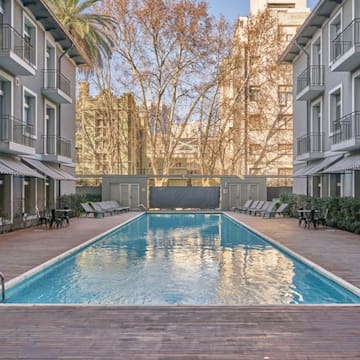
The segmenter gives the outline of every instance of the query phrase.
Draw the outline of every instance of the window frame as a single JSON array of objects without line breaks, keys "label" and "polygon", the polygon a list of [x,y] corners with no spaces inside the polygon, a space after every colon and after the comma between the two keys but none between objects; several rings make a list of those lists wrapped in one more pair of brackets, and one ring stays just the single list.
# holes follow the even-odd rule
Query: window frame
[{"label": "window frame", "polygon": [[[315,37],[311,43],[311,53],[310,64],[314,66],[319,66],[323,65],[323,45],[322,32]],[[319,50],[320,55],[320,59],[319,64],[314,64],[314,47],[315,47],[317,43],[319,43],[320,51]]]},{"label": "window frame", "polygon": [[332,130],[332,122],[336,120],[337,119],[332,119],[331,116],[333,114],[332,110],[332,106],[333,102],[332,103],[332,98],[336,92],[340,92],[340,98],[341,96],[340,105],[341,106],[340,113],[340,119],[343,115],[343,88],[342,84],[339,84],[328,92],[328,113],[329,115],[328,120],[329,118],[328,128],[329,136],[333,135],[334,133]]},{"label": "window frame", "polygon": [[[281,108],[287,108],[293,104],[293,86],[289,84],[279,84],[278,87],[278,103]],[[285,94],[285,96],[283,100],[283,98],[281,94]],[[284,91],[281,91],[281,88],[284,88]],[[284,100],[286,100],[285,101],[281,101]]]},{"label": "window frame", "polygon": [[[292,131],[293,129],[293,114],[285,114],[281,113],[277,115],[278,130],[281,131]],[[291,120],[287,121],[281,120],[281,118],[286,118],[287,117]],[[292,127],[287,127],[286,124],[289,124],[290,122],[291,126]],[[285,126],[280,126],[283,124]]]},{"label": "window frame", "polygon": [[314,132],[314,114],[313,109],[314,107],[319,105],[320,107],[320,126],[319,133],[322,133],[323,131],[323,100],[321,96],[320,98],[313,100],[310,105],[311,110],[310,115],[310,129],[313,134]]},{"label": "window frame", "polygon": [[30,136],[35,139],[37,138],[37,94],[31,90],[24,86],[22,90],[22,123],[25,124],[25,97],[29,97],[33,98],[33,103],[34,109],[32,109],[31,114],[32,118],[31,118],[33,129],[34,127],[34,133]]},{"label": "window frame", "polygon": [[[248,125],[249,131],[259,131],[263,130],[262,124],[262,120],[260,112],[255,114],[250,114],[249,117],[249,123]],[[255,123],[253,119],[256,119],[256,125],[258,126],[254,126],[254,122]]]},{"label": "window frame", "polygon": [[[37,36],[38,38],[37,26],[36,22],[25,12],[23,12],[23,25],[22,23],[23,29],[22,34],[25,40],[25,36],[26,32],[25,30],[27,25],[33,29],[33,37],[32,34],[29,34],[30,40],[30,44],[34,49],[34,62],[30,61],[30,59],[27,59],[32,66],[36,69],[37,69],[37,53],[38,41]],[[32,45],[31,43],[32,39],[34,43]]]},{"label": "window frame", "polygon": [[333,39],[331,36],[331,30],[334,22],[338,19],[340,20],[340,29],[339,31],[334,38],[340,33],[342,32],[343,28],[343,10],[341,7],[331,18],[328,23],[328,56],[329,66],[331,66],[334,62],[332,59],[332,43]]}]

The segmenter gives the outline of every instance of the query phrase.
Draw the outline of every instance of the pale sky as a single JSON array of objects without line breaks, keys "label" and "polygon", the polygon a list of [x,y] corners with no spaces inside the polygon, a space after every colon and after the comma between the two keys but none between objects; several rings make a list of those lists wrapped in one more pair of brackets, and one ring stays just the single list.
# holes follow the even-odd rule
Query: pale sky
[{"label": "pale sky", "polygon": [[[226,17],[229,22],[235,22],[239,16],[247,16],[249,13],[249,0],[206,0],[209,4],[209,13],[212,15],[217,16],[221,13]],[[319,0],[308,0],[308,6],[312,9],[316,4]]]}]

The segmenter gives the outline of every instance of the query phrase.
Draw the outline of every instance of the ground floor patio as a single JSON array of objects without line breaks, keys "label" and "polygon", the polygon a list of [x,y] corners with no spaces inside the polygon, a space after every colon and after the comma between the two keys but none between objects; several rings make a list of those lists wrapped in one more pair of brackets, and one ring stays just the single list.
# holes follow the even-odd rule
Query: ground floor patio
[{"label": "ground floor patio", "polygon": [[[166,359],[351,359],[360,358],[360,306],[160,306],[20,306],[0,305],[0,359]],[[265,219],[236,213],[229,213],[252,228],[273,239],[354,285],[360,288],[360,236],[338,230],[322,228],[316,230],[299,228],[296,219]],[[85,218],[71,219],[70,226],[59,229],[52,229],[35,227],[0,235],[0,270],[9,280],[79,244],[139,214],[131,212],[101,219]]]}]

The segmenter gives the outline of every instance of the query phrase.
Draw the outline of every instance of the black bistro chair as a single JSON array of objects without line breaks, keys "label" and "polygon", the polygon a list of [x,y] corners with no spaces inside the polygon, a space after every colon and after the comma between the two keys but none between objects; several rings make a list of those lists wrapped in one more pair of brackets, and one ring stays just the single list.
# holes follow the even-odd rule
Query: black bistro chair
[{"label": "black bistro chair", "polygon": [[51,215],[49,223],[50,228],[52,228],[54,224],[58,228],[63,226],[64,221],[63,217],[59,216],[57,216],[55,208],[51,210]]}]

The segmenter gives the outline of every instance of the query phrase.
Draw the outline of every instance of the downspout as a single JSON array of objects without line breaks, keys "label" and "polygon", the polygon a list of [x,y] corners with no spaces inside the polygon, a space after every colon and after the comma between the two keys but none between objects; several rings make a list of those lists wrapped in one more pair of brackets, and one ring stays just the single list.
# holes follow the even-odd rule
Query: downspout
[{"label": "downspout", "polygon": [[[310,73],[310,55],[305,49],[305,48],[298,43],[296,37],[295,39],[295,44],[301,52],[302,51],[305,55],[307,60],[306,61],[308,72],[307,76],[309,81]],[[310,116],[311,112],[310,101],[306,99],[306,133],[309,134],[310,126]],[[306,176],[306,195],[309,196],[309,178],[310,177]]]},{"label": "downspout", "polygon": [[[62,68],[62,64],[61,62],[62,58],[75,46],[71,40],[71,44],[69,48],[68,48],[59,56],[58,61],[57,81],[57,87],[59,87],[60,81],[60,76]],[[57,127],[57,136],[60,137],[61,133],[61,104],[58,104],[58,111],[57,118],[58,116]],[[62,181],[58,180],[58,199],[60,198],[61,194],[61,182]],[[56,143],[56,147],[57,145],[57,139],[55,139]]]}]

